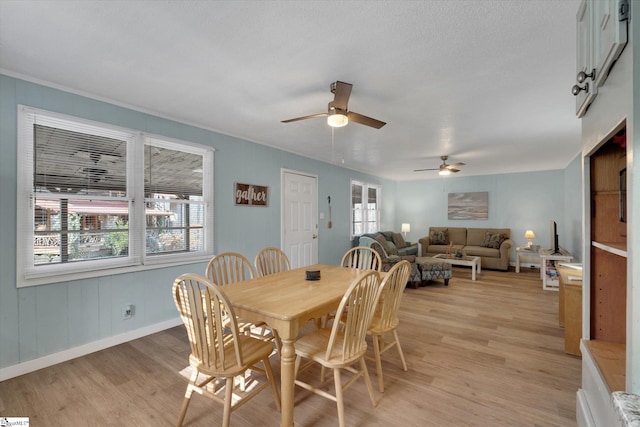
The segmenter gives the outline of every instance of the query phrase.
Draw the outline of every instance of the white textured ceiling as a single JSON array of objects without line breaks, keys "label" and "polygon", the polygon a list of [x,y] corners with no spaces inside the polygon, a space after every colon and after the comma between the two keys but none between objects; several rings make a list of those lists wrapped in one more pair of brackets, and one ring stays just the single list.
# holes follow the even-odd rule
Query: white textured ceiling
[{"label": "white textured ceiling", "polygon": [[[580,0],[370,1],[22,1],[0,0],[0,70],[6,74],[41,82],[314,158],[397,180],[436,178],[437,171],[413,173],[413,169],[438,167],[441,155],[450,155],[449,163],[466,162],[456,177],[565,168],[580,150],[580,122],[575,116],[575,101],[569,90],[575,82],[575,16]],[[354,84],[348,109],[387,122],[380,130],[353,123],[335,130],[332,150],[332,131],[323,118],[285,124],[281,120],[325,111],[333,97],[328,86],[336,79]]]}]

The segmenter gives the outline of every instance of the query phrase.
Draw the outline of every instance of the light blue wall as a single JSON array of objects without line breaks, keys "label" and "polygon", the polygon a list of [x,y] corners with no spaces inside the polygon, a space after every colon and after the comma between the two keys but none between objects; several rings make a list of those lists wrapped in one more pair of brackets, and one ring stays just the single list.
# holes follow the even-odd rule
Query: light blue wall
[{"label": "light blue wall", "polygon": [[582,209],[583,205],[582,194],[582,178],[583,174],[582,169],[582,155],[580,154],[572,161],[564,171],[565,182],[564,183],[564,219],[562,231],[563,235],[559,237],[562,246],[569,250],[577,262],[583,262],[582,223]]},{"label": "light blue wall", "polygon": [[[478,226],[479,221],[447,221],[446,216],[447,192],[489,191],[490,217],[482,226],[511,228],[517,245],[524,244],[524,229],[533,228],[538,235],[536,242],[544,246],[548,245],[549,219],[558,221],[562,245],[576,254],[579,247],[572,243],[580,240],[580,228],[572,225],[581,218],[571,209],[575,204],[564,201],[566,193],[580,193],[579,162],[574,161],[566,170],[534,173],[402,182],[386,180],[169,120],[9,77],[0,75],[0,242],[0,369],[177,318],[170,291],[173,278],[187,271],[203,272],[204,265],[198,264],[17,289],[16,284],[16,143],[17,104],[21,104],[215,147],[215,252],[230,250],[241,252],[251,260],[264,245],[280,246],[280,180],[282,168],[318,175],[319,212],[327,213],[326,196],[332,197],[332,228],[328,230],[326,218],[319,221],[319,262],[335,264],[350,245],[349,228],[349,185],[352,178],[383,186],[382,229],[400,230],[400,223],[410,222],[412,231],[408,237],[412,242],[425,235],[430,225]],[[270,186],[270,206],[263,209],[233,206],[232,191],[234,181]],[[136,315],[128,320],[120,320],[121,305],[135,303]],[[573,232],[571,240],[562,237]]]},{"label": "light blue wall", "polygon": [[[560,245],[574,254],[579,254],[581,242],[581,203],[579,198],[574,204],[565,201],[565,194],[580,197],[581,179],[581,171],[573,165],[581,163],[577,157],[566,170],[467,177],[447,177],[439,179],[402,182],[398,184],[397,199],[402,202],[398,204],[396,215],[398,222],[407,222],[411,224],[411,232],[408,236],[409,241],[416,241],[427,235],[430,226],[441,226],[483,228],[510,228],[512,238],[516,246],[524,246],[527,242],[523,235],[527,229],[533,230],[536,235],[534,242],[542,247],[550,247],[550,219],[557,222]],[[485,220],[448,220],[447,213],[448,193],[469,192],[485,192],[489,192],[489,218]],[[512,261],[516,258],[512,250]]]},{"label": "light blue wall", "polygon": [[[327,213],[327,195],[332,197],[333,228],[326,228],[326,218],[319,223],[319,262],[335,264],[350,246],[349,227],[350,180],[354,179],[382,185],[385,203],[382,217],[392,225],[395,221],[395,182],[364,174],[191,126],[5,76],[0,76],[0,248],[0,369],[175,318],[177,314],[170,292],[173,279],[184,272],[203,272],[205,264],[197,264],[17,289],[16,284],[16,176],[17,105],[20,104],[215,147],[215,230],[214,243],[216,252],[238,251],[252,260],[261,248],[269,245],[280,246],[280,191],[281,169],[286,168],[318,176],[319,211]],[[270,202],[267,208],[252,208],[233,205],[233,182],[243,182],[270,186]],[[120,309],[125,304],[135,304],[135,317],[121,321]]]}]

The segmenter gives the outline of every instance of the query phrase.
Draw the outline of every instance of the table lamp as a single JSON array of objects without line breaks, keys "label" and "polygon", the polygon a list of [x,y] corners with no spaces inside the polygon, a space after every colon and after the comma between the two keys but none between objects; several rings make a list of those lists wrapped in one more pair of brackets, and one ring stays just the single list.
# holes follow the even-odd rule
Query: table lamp
[{"label": "table lamp", "polygon": [[535,238],[535,235],[533,231],[531,230],[526,230],[524,237],[528,239],[527,248],[531,248],[533,245],[533,241],[531,240]]},{"label": "table lamp", "polygon": [[408,223],[403,223],[401,226],[401,231],[404,235],[405,239],[406,237],[408,232],[410,232],[410,224]]}]

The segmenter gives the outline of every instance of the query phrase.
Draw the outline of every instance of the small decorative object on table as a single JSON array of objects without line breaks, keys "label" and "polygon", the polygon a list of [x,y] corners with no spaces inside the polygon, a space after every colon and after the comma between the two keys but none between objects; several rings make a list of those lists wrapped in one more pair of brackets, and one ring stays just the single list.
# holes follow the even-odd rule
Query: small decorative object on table
[{"label": "small decorative object on table", "polygon": [[320,270],[306,270],[306,280],[320,280]]},{"label": "small decorative object on table", "polygon": [[454,256],[453,242],[450,242],[448,247],[446,251],[446,257],[449,258],[453,258]]}]

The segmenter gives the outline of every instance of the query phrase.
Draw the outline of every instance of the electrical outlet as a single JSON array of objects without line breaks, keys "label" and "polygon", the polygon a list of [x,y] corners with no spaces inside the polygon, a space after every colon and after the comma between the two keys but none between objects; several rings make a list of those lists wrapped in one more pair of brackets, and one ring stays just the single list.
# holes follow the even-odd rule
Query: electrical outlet
[{"label": "electrical outlet", "polygon": [[122,319],[128,319],[132,317],[133,315],[133,306],[131,305],[126,305],[122,307],[122,312],[121,310],[122,315]]}]

